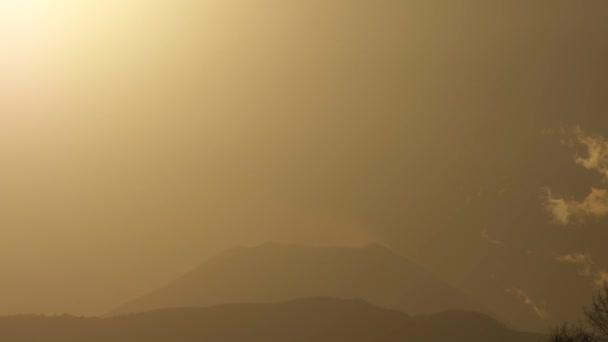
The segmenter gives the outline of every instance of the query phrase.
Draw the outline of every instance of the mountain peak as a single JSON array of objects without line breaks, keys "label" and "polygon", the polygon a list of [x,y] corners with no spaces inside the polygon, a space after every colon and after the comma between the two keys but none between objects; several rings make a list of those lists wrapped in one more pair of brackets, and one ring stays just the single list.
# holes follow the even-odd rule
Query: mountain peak
[{"label": "mountain peak", "polygon": [[221,254],[202,264],[198,268],[167,286],[118,308],[113,314],[147,311],[167,307],[194,306],[212,306],[220,304],[245,302],[254,303],[270,303],[308,297],[359,298],[372,304],[413,314],[429,314],[451,309],[484,310],[465,294],[414,263],[398,255],[383,245],[375,244],[358,247],[315,247],[270,243],[265,243],[254,247],[240,247]]}]

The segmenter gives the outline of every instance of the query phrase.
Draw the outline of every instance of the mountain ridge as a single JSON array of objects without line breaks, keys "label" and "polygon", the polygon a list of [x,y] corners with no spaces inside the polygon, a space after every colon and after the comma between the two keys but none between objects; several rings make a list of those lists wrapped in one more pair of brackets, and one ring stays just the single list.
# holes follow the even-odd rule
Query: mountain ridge
[{"label": "mountain ridge", "polygon": [[481,314],[462,311],[454,311],[425,316],[410,316],[402,312],[382,308],[372,305],[361,299],[340,299],[324,297],[312,297],[271,304],[228,304],[205,308],[167,308],[143,313],[101,318],[83,318],[67,316],[50,317],[36,316],[0,317],[0,339],[14,341],[108,341],[190,341],[199,340],[223,342],[250,341],[340,341],[361,342],[405,340],[415,342],[436,342],[448,340],[479,342],[491,340],[497,342],[533,342],[541,340],[542,335],[511,330],[492,319]]}]

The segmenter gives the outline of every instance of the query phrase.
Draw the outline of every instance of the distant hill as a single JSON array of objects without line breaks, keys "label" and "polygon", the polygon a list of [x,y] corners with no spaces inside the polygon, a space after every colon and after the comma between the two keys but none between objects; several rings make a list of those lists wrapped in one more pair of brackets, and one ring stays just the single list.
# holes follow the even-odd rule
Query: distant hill
[{"label": "distant hill", "polygon": [[376,245],[359,248],[333,247],[317,248],[292,245],[269,244],[251,248],[240,248],[228,251],[206,262],[189,274],[150,294],[123,305],[114,311],[112,315],[141,312],[170,307],[199,306],[204,307],[232,303],[268,303],[315,296],[324,296],[338,298],[362,298],[372,304],[413,314],[427,314],[453,309],[484,311],[482,307],[462,292],[444,282],[415,264],[383,247]]},{"label": "distant hill", "polygon": [[480,314],[456,311],[429,316],[411,317],[401,312],[377,308],[360,300],[342,300],[326,298],[311,298],[276,304],[235,304],[206,308],[186,308],[166,309],[145,313],[107,318],[89,318],[61,317],[49,318],[38,316],[9,317],[0,319],[0,340],[16,342],[25,341],[60,341],[64,342],[77,341],[95,342],[100,341],[181,341],[232,342],[261,341],[370,342],[390,341],[427,342],[461,341],[474,342],[536,342],[542,339],[540,335],[517,332],[507,329],[495,321]]}]

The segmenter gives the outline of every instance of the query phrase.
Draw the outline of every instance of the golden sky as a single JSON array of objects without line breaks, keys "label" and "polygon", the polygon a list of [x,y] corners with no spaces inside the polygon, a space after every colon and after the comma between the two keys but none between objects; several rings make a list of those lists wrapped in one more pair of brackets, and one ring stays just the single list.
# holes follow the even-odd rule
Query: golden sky
[{"label": "golden sky", "polygon": [[[555,262],[554,253],[588,252],[597,247],[581,242],[573,252],[564,247],[565,236],[546,237],[556,231],[542,204],[542,186],[584,200],[590,186],[599,184],[572,162],[573,152],[540,132],[580,124],[592,134],[606,136],[605,64],[606,5],[600,1],[572,4],[566,1],[515,2],[470,1],[461,5],[448,1],[296,1],[28,0],[0,0],[0,278],[0,313],[31,312],[64,312],[98,314],[174,278],[214,253],[236,245],[274,241],[332,245],[383,242],[457,282],[467,278],[490,253],[479,232],[524,254],[529,248]],[[523,286],[509,282],[517,264],[504,254],[496,261],[504,268],[505,290]]]}]

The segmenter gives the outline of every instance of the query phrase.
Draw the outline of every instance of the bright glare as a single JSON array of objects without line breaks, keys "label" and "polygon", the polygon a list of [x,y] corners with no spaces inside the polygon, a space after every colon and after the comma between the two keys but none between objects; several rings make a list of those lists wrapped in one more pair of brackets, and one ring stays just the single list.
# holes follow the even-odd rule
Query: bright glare
[{"label": "bright glare", "polygon": [[43,23],[45,15],[49,9],[49,5],[52,0],[0,0],[0,27],[2,27],[2,34],[19,34],[30,33],[37,28],[40,28]]},{"label": "bright glare", "polygon": [[50,0],[0,0],[0,47],[5,57],[28,59],[32,54],[32,49],[42,44],[45,28],[48,23],[48,15]]},{"label": "bright glare", "polygon": [[[0,0],[0,93],[0,103],[2,103],[0,110],[0,124],[7,126],[7,123],[15,123],[21,116],[23,120],[31,116],[24,113],[31,113],[37,104],[45,100],[44,91],[48,92],[50,88],[43,85],[48,76],[48,71],[45,67],[45,61],[49,59],[48,53],[45,53],[48,45],[51,28],[51,8],[64,0]],[[21,115],[15,115],[18,111]]]}]

